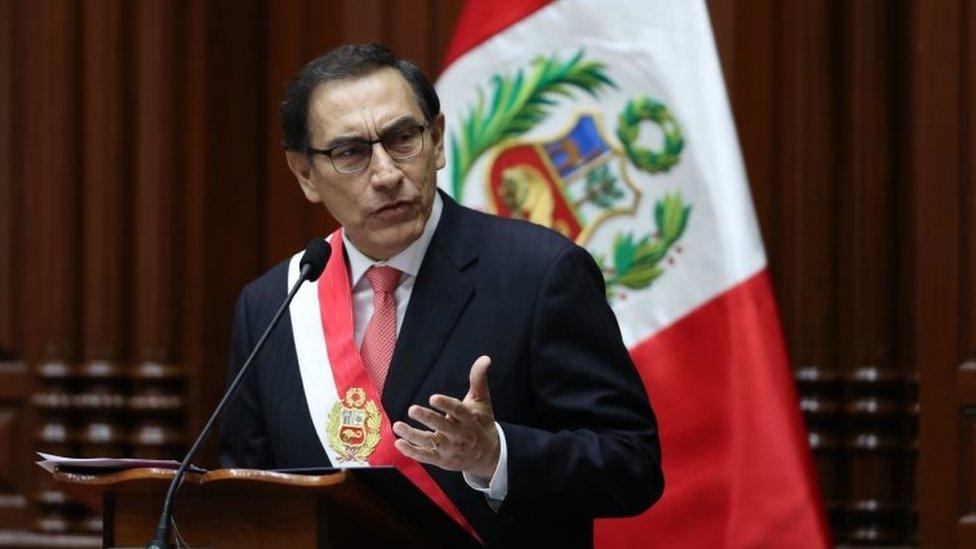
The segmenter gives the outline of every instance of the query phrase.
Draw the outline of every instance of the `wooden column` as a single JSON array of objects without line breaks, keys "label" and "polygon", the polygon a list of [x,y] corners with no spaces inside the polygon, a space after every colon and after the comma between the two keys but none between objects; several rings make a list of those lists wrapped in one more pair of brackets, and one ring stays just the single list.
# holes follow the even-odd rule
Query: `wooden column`
[{"label": "wooden column", "polygon": [[[125,416],[128,385],[123,359],[125,304],[130,291],[127,282],[127,242],[129,222],[127,206],[125,132],[125,75],[124,9],[120,0],[81,3],[81,142],[84,146],[81,170],[82,187],[83,261],[81,330],[83,342],[83,360],[78,372],[78,385],[72,398],[77,408],[84,412],[78,432],[79,454],[85,456],[127,456]],[[101,517],[91,512],[81,524],[82,530],[95,534],[101,532]]]},{"label": "wooden column", "polygon": [[[311,210],[286,164],[282,143],[279,106],[284,89],[293,74],[309,59],[305,50],[306,37],[303,24],[310,16],[303,0],[284,0],[268,8],[269,25],[267,45],[266,83],[264,105],[264,156],[266,160],[264,168],[265,182],[263,192],[264,210],[268,220],[264,243],[263,257],[267,257],[265,264],[294,252],[307,231],[305,220]],[[318,36],[334,36],[333,30],[326,19],[326,27]]]},{"label": "wooden column", "polygon": [[15,119],[16,84],[15,25],[16,12],[13,0],[0,0],[0,121],[4,121],[0,126],[0,447],[7,450],[0,457],[0,528],[18,527],[28,521],[27,495],[29,491],[27,476],[22,473],[28,464],[32,441],[26,411],[30,388],[30,375],[25,363],[20,359],[21,337],[19,317],[21,308],[19,268],[21,249],[19,245],[22,219],[20,206],[21,200],[17,183],[17,158],[19,125]]},{"label": "wooden column", "polygon": [[432,80],[436,77],[438,64],[431,56],[432,40],[418,38],[431,36],[434,19],[431,12],[432,6],[426,1],[395,0],[387,4],[384,15],[383,33],[385,38],[385,43],[400,56],[412,61],[422,68]]},{"label": "wooden column", "polygon": [[129,223],[127,206],[125,132],[124,123],[126,98],[124,84],[124,22],[123,3],[119,0],[82,4],[82,136],[86,149],[82,165],[84,196],[83,243],[85,254],[83,285],[83,305],[82,328],[84,347],[81,373],[83,385],[78,404],[87,411],[87,423],[80,433],[81,452],[87,455],[125,455],[124,432],[121,423],[127,389],[124,376],[123,357],[125,303],[129,294],[127,271]]},{"label": "wooden column", "polygon": [[134,5],[134,114],[133,221],[133,232],[138,238],[132,243],[133,269],[133,317],[132,348],[135,365],[132,373],[133,394],[128,403],[138,422],[129,438],[135,452],[142,456],[177,456],[185,441],[183,434],[184,372],[181,366],[179,329],[184,304],[179,294],[181,266],[180,246],[182,242],[180,205],[183,191],[180,117],[182,106],[179,82],[181,78],[181,26],[177,7],[164,0],[147,0]]},{"label": "wooden column", "polygon": [[432,4],[434,23],[431,33],[430,62],[428,75],[434,78],[439,76],[441,70],[445,68],[443,64],[444,56],[453,37],[456,23],[464,4],[450,0],[429,0]]},{"label": "wooden column", "polygon": [[[77,88],[79,37],[77,25],[78,9],[74,1],[43,0],[20,4],[19,38],[18,51],[22,57],[23,109],[21,175],[29,191],[23,194],[24,232],[24,309],[25,355],[38,374],[41,387],[32,399],[40,414],[35,441],[42,450],[71,453],[76,450],[76,428],[71,391],[75,362],[78,356],[79,291],[77,273],[80,266],[80,227],[76,205],[79,198],[78,171],[78,111]],[[65,532],[74,528],[77,517],[65,504],[65,495],[42,482],[34,497],[42,511],[34,526],[42,531]]]},{"label": "wooden column", "polygon": [[295,179],[287,167],[281,143],[282,137],[279,107],[283,92],[293,74],[306,63],[329,50],[342,44],[346,35],[345,18],[338,14],[357,9],[356,5],[318,2],[311,0],[283,0],[267,7],[269,22],[266,41],[266,87],[263,101],[265,126],[264,153],[265,162],[264,203],[263,212],[266,217],[262,265],[269,267],[301,248],[313,235],[324,235],[334,230],[336,224],[320,204],[310,204],[301,192]]},{"label": "wooden column", "polygon": [[961,359],[957,374],[960,414],[960,477],[957,482],[961,503],[956,528],[957,544],[976,545],[976,7],[970,2],[961,2],[962,59],[961,68],[961,141],[960,232],[960,345],[959,350]]},{"label": "wooden column", "polygon": [[956,523],[956,540],[959,545],[976,545],[976,7],[970,2],[961,2],[961,59],[960,82],[961,135],[960,152],[962,160],[960,168],[960,281],[960,338],[959,345],[960,365],[957,372],[958,405],[960,410],[960,477],[957,483],[960,500],[959,514]]},{"label": "wooden column", "polygon": [[838,193],[837,169],[838,97],[833,93],[837,58],[832,31],[835,21],[831,3],[826,1],[779,4],[776,66],[778,98],[774,99],[777,137],[772,146],[774,202],[768,215],[772,215],[775,227],[765,233],[773,239],[771,256],[780,284],[780,303],[789,320],[786,325],[803,410],[835,541],[844,538],[844,507],[848,487],[842,422],[843,370],[835,351],[837,332],[837,251],[834,245],[838,232],[835,210]]},{"label": "wooden column", "polygon": [[[260,85],[265,77],[265,3],[258,0],[215,0],[203,6],[192,6],[187,14],[188,44],[195,49],[196,60],[189,56],[183,93],[187,98],[186,117],[201,135],[184,149],[187,159],[185,205],[187,264],[194,277],[186,292],[188,310],[194,312],[186,324],[186,368],[194,383],[188,396],[192,399],[189,434],[195,435],[223,392],[227,373],[229,335],[235,298],[246,283],[260,271],[266,218],[261,200],[265,167],[264,148],[264,86]],[[200,463],[216,464],[214,436]]]},{"label": "wooden column", "polygon": [[342,43],[351,43],[355,44],[373,42],[384,42],[384,17],[386,10],[383,0],[339,0],[333,4],[332,9],[337,11],[338,18],[342,25]]},{"label": "wooden column", "polygon": [[19,128],[16,119],[19,113],[15,106],[17,74],[19,67],[14,53],[16,45],[14,20],[16,16],[14,0],[0,0],[0,120],[5,121],[0,127],[0,360],[8,360],[19,354],[20,341],[19,324],[19,279],[16,268],[19,249],[20,208],[15,207],[20,201],[17,183],[18,138]]},{"label": "wooden column", "polygon": [[901,312],[906,321],[901,333],[910,367],[917,367],[920,374],[920,451],[918,467],[920,528],[918,537],[923,547],[960,547],[972,543],[972,522],[960,521],[961,488],[956,471],[962,471],[960,433],[966,416],[960,414],[964,392],[960,390],[969,378],[969,371],[959,369],[960,336],[957,323],[960,316],[959,252],[960,238],[960,97],[960,2],[929,3],[912,1],[904,6],[903,16],[907,26],[904,46],[908,65],[903,85],[908,94],[899,109],[905,118],[900,147],[905,176],[900,204],[905,220],[900,228],[905,241],[904,280],[900,288],[908,297]]},{"label": "wooden column", "polygon": [[895,93],[892,88],[896,63],[894,19],[888,2],[870,1],[841,4],[840,22],[843,71],[840,75],[842,129],[834,137],[841,145],[838,226],[840,289],[838,296],[839,359],[845,370],[845,404],[849,489],[845,512],[846,542],[865,544],[895,544],[908,539],[913,518],[904,476],[910,466],[913,449],[910,423],[914,418],[905,397],[907,382],[913,377],[894,365],[892,303],[894,295],[893,208]]}]

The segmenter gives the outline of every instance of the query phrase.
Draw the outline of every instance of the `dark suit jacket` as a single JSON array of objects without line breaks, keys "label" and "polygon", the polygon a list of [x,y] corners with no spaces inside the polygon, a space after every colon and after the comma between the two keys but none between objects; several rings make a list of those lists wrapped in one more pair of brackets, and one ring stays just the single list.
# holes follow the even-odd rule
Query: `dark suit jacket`
[{"label": "dark suit jacket", "polygon": [[[488,384],[495,415],[506,436],[508,456],[508,496],[497,513],[488,506],[483,494],[469,488],[460,473],[426,468],[489,546],[591,546],[594,517],[628,516],[642,512],[660,497],[663,487],[660,449],[655,419],[643,387],[620,337],[616,320],[607,303],[602,275],[589,253],[554,232],[529,223],[499,218],[467,209],[445,196],[443,213],[416,280],[381,399],[391,421],[406,420],[409,404],[423,404],[436,392],[464,398],[470,366],[481,353],[492,357]],[[261,468],[314,467],[329,463],[312,425],[299,372],[289,317],[285,315],[226,417],[221,434],[222,465]],[[245,287],[237,303],[232,339],[231,376],[235,373],[286,294],[287,261]]]}]

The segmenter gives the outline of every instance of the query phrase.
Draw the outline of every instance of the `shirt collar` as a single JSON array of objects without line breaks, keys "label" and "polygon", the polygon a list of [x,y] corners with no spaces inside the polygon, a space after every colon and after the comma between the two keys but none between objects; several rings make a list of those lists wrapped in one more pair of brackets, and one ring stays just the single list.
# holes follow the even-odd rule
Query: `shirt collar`
[{"label": "shirt collar", "polygon": [[443,208],[443,201],[436,189],[430,215],[427,220],[422,233],[415,241],[402,251],[385,261],[375,261],[364,254],[354,246],[343,231],[343,241],[349,263],[351,280],[351,286],[355,287],[368,269],[373,266],[391,266],[411,276],[417,276],[428,247],[438,224]]}]

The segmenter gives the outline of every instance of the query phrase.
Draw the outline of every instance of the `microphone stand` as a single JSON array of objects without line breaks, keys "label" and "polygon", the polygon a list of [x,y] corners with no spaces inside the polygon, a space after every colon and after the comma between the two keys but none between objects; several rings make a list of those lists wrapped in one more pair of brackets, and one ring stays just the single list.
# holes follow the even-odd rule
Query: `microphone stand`
[{"label": "microphone stand", "polygon": [[[256,356],[290,304],[302,283],[314,276],[316,280],[321,271],[316,266],[305,262],[303,257],[301,271],[298,280],[291,289],[286,299],[279,308],[272,320],[214,410],[203,428],[177,469],[175,475],[168,488],[154,538],[146,545],[146,549],[171,549],[168,539],[169,535],[172,503],[185,475],[186,470],[228,404],[233,398],[250,370]],[[326,251],[323,266],[329,255]]]}]

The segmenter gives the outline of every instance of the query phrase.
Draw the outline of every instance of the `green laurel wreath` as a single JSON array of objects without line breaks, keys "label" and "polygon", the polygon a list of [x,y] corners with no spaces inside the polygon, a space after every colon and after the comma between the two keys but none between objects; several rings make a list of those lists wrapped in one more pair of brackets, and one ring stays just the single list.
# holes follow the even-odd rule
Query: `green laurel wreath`
[{"label": "green laurel wreath", "polygon": [[[629,159],[640,169],[651,174],[668,170],[677,164],[684,143],[679,126],[665,105],[647,96],[639,96],[629,100],[619,117],[619,124],[617,128],[617,135],[621,142]],[[639,134],[640,122],[645,120],[649,120],[660,126],[664,136],[664,143],[660,151],[638,147],[636,143]]]},{"label": "green laurel wreath", "polygon": [[483,89],[479,87],[476,105],[461,119],[460,138],[452,132],[450,145],[454,163],[452,173],[452,193],[455,198],[460,198],[466,176],[479,157],[490,148],[504,139],[521,135],[547,117],[549,109],[556,104],[553,95],[572,97],[572,88],[584,91],[596,99],[604,86],[618,87],[606,74],[606,65],[598,61],[586,61],[582,59],[584,51],[580,49],[573,57],[563,63],[557,55],[536,57],[531,63],[531,70],[527,76],[520,68],[513,76],[493,75],[492,80],[493,89],[490,104],[486,107]]},{"label": "green laurel wreath", "polygon": [[674,244],[684,232],[692,207],[684,202],[677,191],[666,195],[655,203],[654,218],[657,231],[653,236],[647,235],[636,242],[632,233],[618,233],[615,237],[613,245],[613,263],[612,267],[606,265],[606,259],[601,256],[595,258],[605,276],[605,282],[608,299],[612,297],[612,290],[616,285],[636,290],[647,287],[665,271],[660,264]]}]

